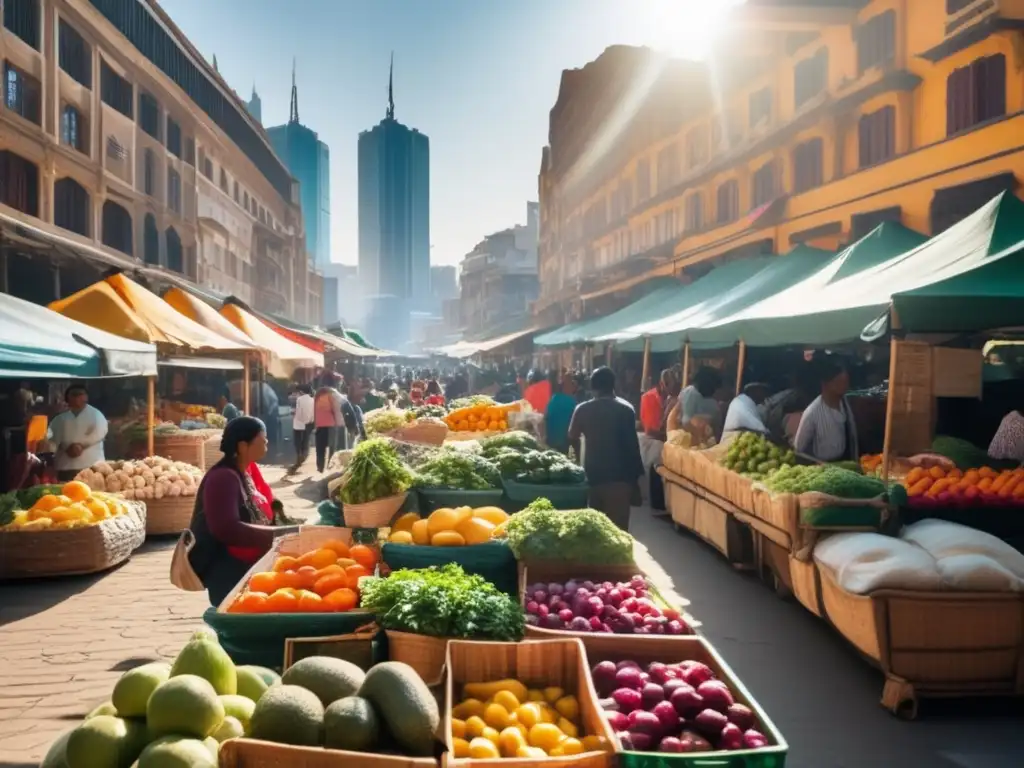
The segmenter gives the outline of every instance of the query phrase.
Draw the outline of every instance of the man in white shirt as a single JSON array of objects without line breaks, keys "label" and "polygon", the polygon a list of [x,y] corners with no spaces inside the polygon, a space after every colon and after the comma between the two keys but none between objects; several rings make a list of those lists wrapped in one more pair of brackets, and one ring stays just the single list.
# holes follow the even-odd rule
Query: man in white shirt
[{"label": "man in white shirt", "polygon": [[315,419],[314,400],[310,386],[305,384],[295,386],[295,396],[293,423],[293,435],[296,451],[296,463],[293,468],[296,469],[306,462],[309,452],[310,437],[313,431]]},{"label": "man in white shirt", "polygon": [[65,391],[66,410],[55,417],[50,423],[49,439],[55,446],[55,461],[58,478],[63,482],[74,478],[79,471],[104,460],[103,442],[108,432],[108,422],[99,410],[88,404],[88,395],[84,386],[75,384]]},{"label": "man in white shirt", "polygon": [[752,431],[767,434],[768,430],[764,424],[758,411],[758,407],[767,397],[767,386],[760,383],[753,383],[745,386],[743,392],[732,400],[727,411],[723,432],[723,437],[731,433],[746,431]]}]

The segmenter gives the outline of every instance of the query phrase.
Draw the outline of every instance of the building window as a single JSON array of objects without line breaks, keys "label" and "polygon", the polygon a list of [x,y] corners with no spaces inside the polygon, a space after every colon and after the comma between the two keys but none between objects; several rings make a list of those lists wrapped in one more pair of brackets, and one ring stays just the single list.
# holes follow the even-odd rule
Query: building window
[{"label": "building window", "polygon": [[168,269],[180,273],[184,273],[184,269],[182,247],[180,237],[173,227],[169,227],[165,232],[166,260]]},{"label": "building window", "polygon": [[77,108],[67,103],[63,108],[61,116],[61,142],[83,153],[88,154],[86,147],[87,143],[87,133],[84,118]]},{"label": "building window", "polygon": [[657,156],[657,191],[661,192],[675,185],[679,180],[680,173],[679,158],[679,149],[677,144],[672,144],[660,150]]},{"label": "building window", "polygon": [[947,135],[951,135],[1006,114],[1006,62],[1003,53],[974,60],[971,64],[953,71],[947,79]]},{"label": "building window", "polygon": [[201,157],[201,162],[202,172],[205,177],[212,182],[213,178],[213,165],[212,160],[208,157]]},{"label": "building window", "polygon": [[262,223],[266,223],[266,213],[264,207],[259,205],[258,210],[258,220]]},{"label": "building window", "polygon": [[815,137],[796,146],[793,153],[793,189],[795,195],[820,186],[823,182],[823,140]]},{"label": "building window", "polygon": [[91,88],[92,61],[90,47],[74,28],[62,19],[59,23],[59,66],[74,80],[87,88]]},{"label": "building window", "polygon": [[179,214],[181,213],[181,179],[179,174],[174,168],[169,166],[168,168],[167,187],[167,205],[173,211]]},{"label": "building window", "polygon": [[9,62],[5,62],[5,90],[4,103],[7,108],[24,118],[36,124],[41,124],[41,89],[39,81],[21,70]]},{"label": "building window", "polygon": [[703,226],[703,199],[699,193],[695,193],[686,199],[685,208],[685,231],[690,232],[700,230]]},{"label": "building window", "polygon": [[40,27],[39,0],[3,0],[4,27],[10,31],[32,48],[39,50]]},{"label": "building window", "polygon": [[892,158],[896,154],[895,143],[895,106],[887,106],[869,114],[864,115],[859,119],[858,128],[859,166],[864,168],[884,162]]},{"label": "building window", "polygon": [[237,204],[240,200],[240,189],[237,179],[233,183],[233,199]]},{"label": "building window", "polygon": [[739,200],[739,186],[737,181],[733,179],[722,184],[718,187],[716,195],[716,223],[720,225],[732,222],[739,218],[740,205]]},{"label": "building window", "polygon": [[751,129],[770,122],[772,110],[772,92],[770,88],[766,87],[751,94],[749,98],[749,124]]},{"label": "building window", "polygon": [[196,147],[194,138],[190,137],[185,138],[184,151],[184,161],[189,165],[194,167],[195,163]]},{"label": "building window", "polygon": [[144,168],[143,172],[144,182],[144,193],[150,196],[155,196],[155,157],[153,151],[147,148],[144,154]]},{"label": "building window", "polygon": [[145,92],[140,92],[139,97],[139,124],[143,131],[159,141],[161,139],[160,132],[160,107],[156,98],[150,94]]},{"label": "building window", "polygon": [[90,198],[86,189],[71,178],[63,178],[54,183],[54,210],[55,224],[59,227],[89,237],[90,207]]},{"label": "building window", "polygon": [[0,202],[30,216],[39,217],[39,177],[37,165],[9,151],[0,151]]},{"label": "building window", "polygon": [[127,210],[110,199],[104,203],[102,215],[102,241],[104,245],[113,248],[129,255],[133,255],[133,226],[131,217]]},{"label": "building window", "polygon": [[889,10],[870,18],[858,27],[855,33],[858,67],[858,73],[862,74],[871,68],[884,66],[895,58],[896,38],[896,15],[894,10]]},{"label": "building window", "polygon": [[220,181],[219,185],[221,190],[226,194],[227,194],[229,190],[228,177],[226,172],[223,166],[220,170]]},{"label": "building window", "polygon": [[103,102],[122,114],[130,118],[134,117],[133,106],[133,89],[132,84],[120,76],[103,61],[101,65],[101,98]]},{"label": "building window", "polygon": [[180,159],[182,156],[182,137],[181,128],[179,124],[169,116],[167,117],[166,128],[167,134],[166,145],[169,152]]},{"label": "building window", "polygon": [[777,189],[775,167],[774,161],[769,161],[754,173],[752,181],[752,209],[768,204],[775,198]]},{"label": "building window", "polygon": [[797,63],[794,69],[794,95],[795,107],[799,107],[816,96],[826,88],[828,83],[828,71],[829,57],[827,48],[822,48],[812,56]]},{"label": "building window", "polygon": [[649,159],[644,158],[637,162],[636,177],[637,200],[642,202],[651,196],[651,181],[650,164]]},{"label": "building window", "polygon": [[247,212],[249,209],[249,196],[247,191],[243,191],[243,207]]},{"label": "building window", "polygon": [[693,169],[706,162],[709,156],[708,143],[708,135],[705,127],[692,128],[687,134],[686,139],[686,160],[688,169]]},{"label": "building window", "polygon": [[955,14],[963,10],[977,0],[946,0],[946,13],[949,15]]},{"label": "building window", "polygon": [[159,265],[160,261],[159,254],[159,244],[160,238],[154,215],[150,213],[145,215],[144,224],[144,259],[145,263],[153,265]]}]

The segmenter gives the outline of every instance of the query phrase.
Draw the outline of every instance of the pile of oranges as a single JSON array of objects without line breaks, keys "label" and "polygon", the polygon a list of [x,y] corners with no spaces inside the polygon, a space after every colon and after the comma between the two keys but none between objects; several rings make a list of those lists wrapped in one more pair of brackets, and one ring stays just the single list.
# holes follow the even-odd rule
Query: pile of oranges
[{"label": "pile of oranges", "polygon": [[519,404],[504,405],[486,404],[480,404],[455,410],[448,413],[444,420],[450,430],[458,432],[497,432],[508,431],[508,414],[512,412],[519,412]]},{"label": "pile of oranges", "polygon": [[244,589],[229,609],[230,613],[313,613],[346,612],[355,609],[359,603],[359,579],[373,574],[379,560],[379,553],[375,548],[360,544],[350,546],[341,540],[332,540],[299,557],[281,556],[275,562],[272,570],[253,574]]},{"label": "pile of oranges", "polygon": [[41,496],[30,509],[15,511],[12,521],[4,528],[23,531],[71,529],[89,526],[126,513],[128,508],[122,498],[103,492],[93,492],[88,485],[79,481],[71,481],[61,485],[59,494],[52,493]]},{"label": "pile of oranges", "polygon": [[944,503],[952,501],[980,502],[989,503],[1000,501],[1016,504],[1024,503],[1024,469],[998,471],[989,467],[984,467],[962,471],[958,469],[945,470],[940,467],[925,469],[918,467],[909,472],[903,482],[911,499],[931,500]]}]

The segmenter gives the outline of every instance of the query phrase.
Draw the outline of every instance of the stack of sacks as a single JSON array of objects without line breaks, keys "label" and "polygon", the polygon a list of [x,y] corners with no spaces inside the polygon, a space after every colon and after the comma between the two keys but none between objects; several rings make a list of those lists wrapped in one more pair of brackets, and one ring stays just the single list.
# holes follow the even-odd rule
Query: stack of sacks
[{"label": "stack of sacks", "polygon": [[815,562],[831,571],[842,589],[853,594],[868,594],[879,589],[899,589],[917,591],[938,591],[1015,592],[1024,591],[1024,554],[992,535],[958,524],[935,519],[926,519],[904,528],[899,539],[875,533],[839,533],[820,542],[814,552]]}]

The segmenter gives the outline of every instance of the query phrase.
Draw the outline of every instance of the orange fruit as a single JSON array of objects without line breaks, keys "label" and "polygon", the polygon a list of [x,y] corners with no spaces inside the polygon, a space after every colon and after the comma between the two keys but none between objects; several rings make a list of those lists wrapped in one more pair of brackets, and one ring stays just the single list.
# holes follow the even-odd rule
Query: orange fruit
[{"label": "orange fruit", "polygon": [[299,600],[295,593],[289,590],[277,590],[266,599],[266,611],[273,613],[290,613],[295,611],[298,605]]},{"label": "orange fruit", "polygon": [[61,490],[62,495],[66,496],[74,502],[79,502],[84,501],[90,497],[92,492],[90,487],[83,482],[74,480],[64,484]]},{"label": "orange fruit", "polygon": [[345,542],[341,540],[330,540],[321,544],[321,549],[328,549],[333,551],[337,557],[348,557],[349,549],[349,545]]},{"label": "orange fruit", "polygon": [[266,612],[268,596],[265,592],[249,591],[242,594],[232,606],[231,612],[248,613],[259,613]]},{"label": "orange fruit", "polygon": [[356,607],[358,603],[358,596],[356,592],[347,588],[341,588],[330,593],[323,598],[323,602],[328,606],[330,610],[341,612],[349,611]]},{"label": "orange fruit", "polygon": [[277,572],[281,572],[298,569],[298,561],[296,558],[287,556],[278,557],[274,564],[273,570]]},{"label": "orange fruit", "polygon": [[282,585],[279,580],[279,574],[272,572],[258,572],[251,577],[248,586],[249,590],[253,592],[261,592],[267,594],[272,593]]},{"label": "orange fruit", "polygon": [[324,612],[327,608],[324,604],[320,595],[310,591],[302,590],[299,594],[297,605],[297,611],[307,613],[315,613]]},{"label": "orange fruit", "polygon": [[318,569],[323,568],[336,563],[339,555],[331,549],[325,548],[320,548],[309,554],[309,564]]},{"label": "orange fruit", "polygon": [[316,593],[323,597],[337,590],[347,588],[350,582],[346,574],[342,573],[338,574],[333,574],[325,576],[317,580],[313,588]]},{"label": "orange fruit", "polygon": [[368,573],[372,573],[379,560],[379,553],[374,549],[365,545],[360,544],[350,548],[349,557],[365,568]]},{"label": "orange fruit", "polygon": [[62,505],[60,497],[52,494],[48,494],[39,498],[32,508],[34,510],[38,510],[42,512],[47,512],[52,510],[57,507]]},{"label": "orange fruit", "polygon": [[354,588],[358,587],[358,581],[360,578],[372,575],[371,572],[361,565],[357,564],[346,568],[345,572],[350,588]]},{"label": "orange fruit", "polygon": [[296,586],[301,589],[311,590],[318,579],[318,572],[316,568],[312,566],[301,566],[295,573],[295,578]]},{"label": "orange fruit", "polygon": [[316,571],[317,579],[318,580],[330,575],[344,574],[344,567],[337,564],[333,564]]}]

